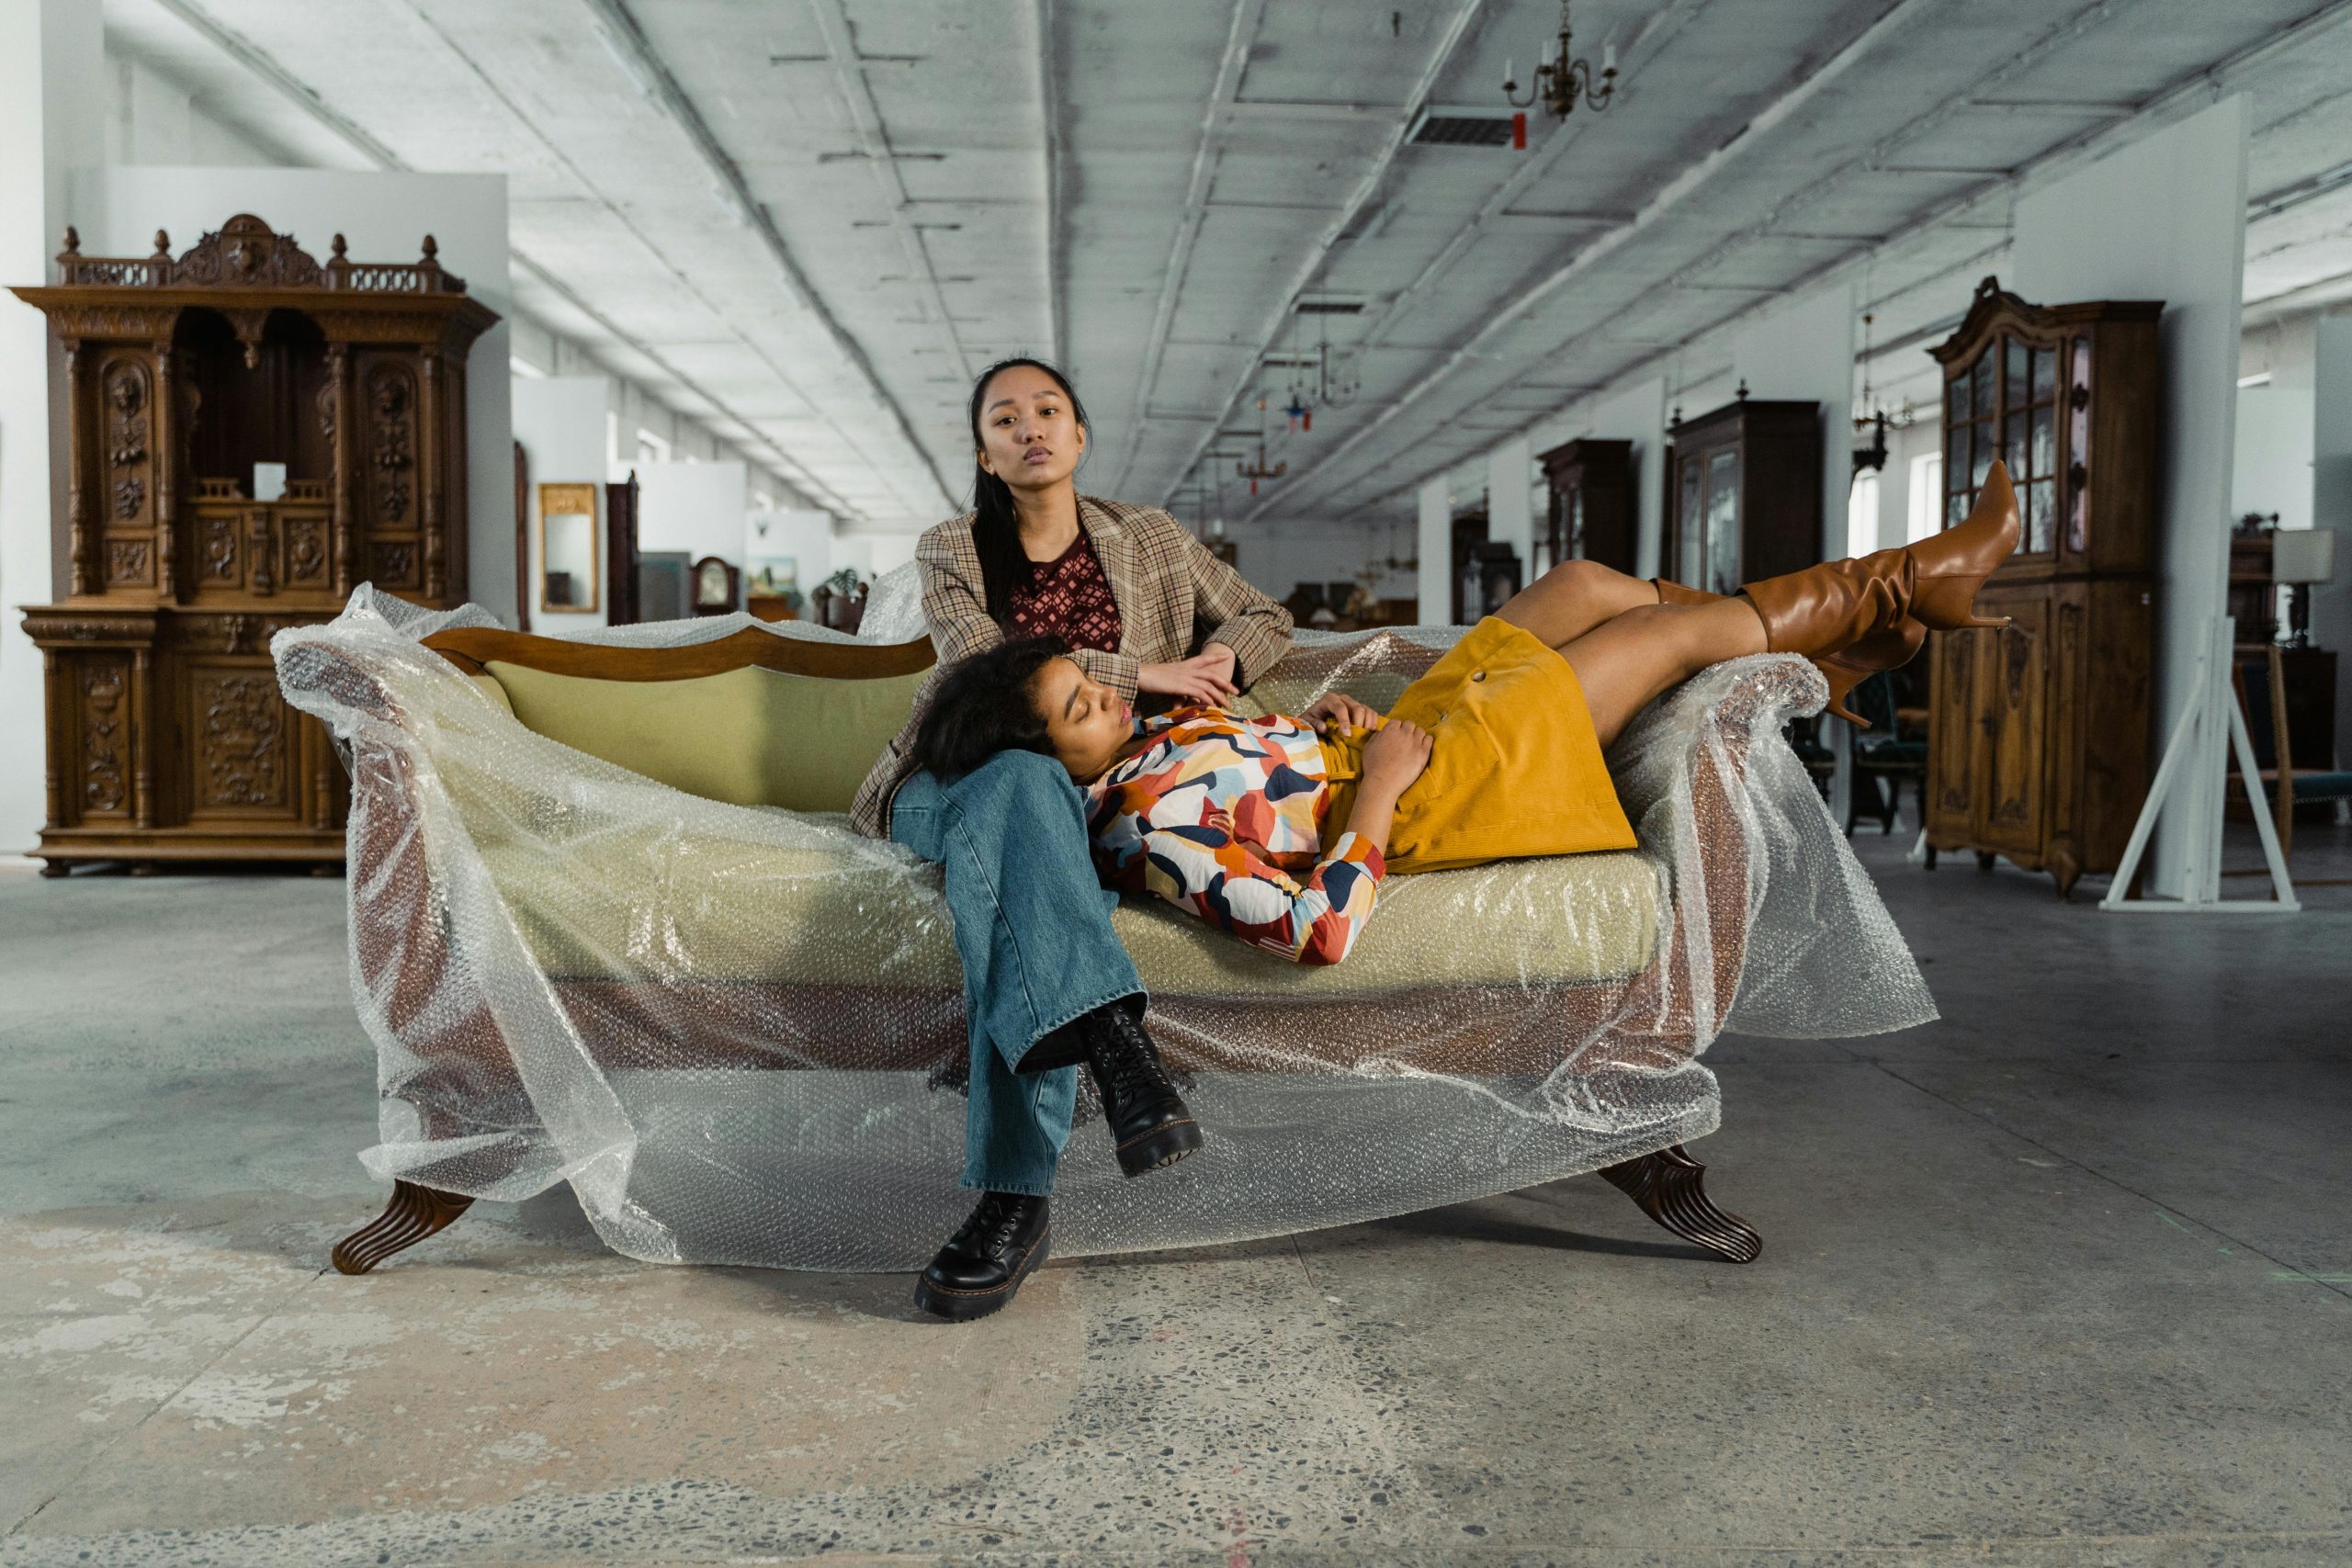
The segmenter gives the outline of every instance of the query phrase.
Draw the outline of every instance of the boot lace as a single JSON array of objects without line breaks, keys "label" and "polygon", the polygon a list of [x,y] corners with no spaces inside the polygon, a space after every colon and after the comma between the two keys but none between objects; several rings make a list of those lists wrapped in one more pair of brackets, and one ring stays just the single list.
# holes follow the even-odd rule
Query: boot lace
[{"label": "boot lace", "polygon": [[1009,1249],[1023,1217],[1025,1201],[1021,1195],[988,1191],[964,1226],[960,1235],[968,1244],[976,1245],[989,1256],[1000,1256]]}]

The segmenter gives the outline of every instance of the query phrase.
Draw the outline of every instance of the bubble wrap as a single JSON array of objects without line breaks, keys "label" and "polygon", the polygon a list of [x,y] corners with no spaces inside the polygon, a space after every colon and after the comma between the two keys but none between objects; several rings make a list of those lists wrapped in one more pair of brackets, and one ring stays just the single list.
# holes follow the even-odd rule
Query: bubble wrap
[{"label": "bubble wrap", "polygon": [[[350,978],[358,1014],[379,1050],[380,1141],[360,1156],[372,1174],[478,1197],[517,1201],[567,1179],[604,1242],[637,1259],[850,1270],[917,1269],[960,1221],[967,1033],[952,930],[936,868],[831,816],[735,806],[690,795],[534,734],[420,639],[448,626],[496,624],[477,607],[431,615],[363,587],[334,623],[280,632],[272,646],[288,701],[328,723],[353,779],[348,830]],[[1721,1094],[1699,1056],[1723,1028],[1783,1037],[1845,1036],[1907,1027],[1936,1015],[1904,942],[1779,732],[1826,698],[1819,674],[1797,659],[1765,655],[1716,666],[1653,705],[1614,747],[1610,761],[1642,848],[1394,878],[1346,964],[1303,970],[1167,908],[1129,899],[1114,920],[1153,993],[1148,1022],[1208,1136],[1199,1156],[1138,1181],[1121,1179],[1088,1085],[1055,1190],[1057,1251],[1076,1254],[1229,1242],[1418,1211],[1596,1169],[1713,1130]],[[1306,635],[1250,699],[1287,712],[1336,687],[1383,709],[1461,628]],[[701,641],[763,624],[736,616],[606,630],[592,640],[651,648]],[[876,586],[862,641],[894,642],[921,632],[907,570]],[[776,636],[842,637],[784,622]]]}]

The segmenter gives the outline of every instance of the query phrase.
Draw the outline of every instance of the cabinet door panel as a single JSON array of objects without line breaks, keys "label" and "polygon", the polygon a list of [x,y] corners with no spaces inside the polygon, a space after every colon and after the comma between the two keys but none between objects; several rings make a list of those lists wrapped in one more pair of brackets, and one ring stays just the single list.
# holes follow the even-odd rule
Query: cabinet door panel
[{"label": "cabinet door panel", "polygon": [[180,783],[191,822],[224,818],[300,818],[303,805],[296,713],[284,704],[271,665],[262,660],[196,657],[184,663],[181,686],[184,777]]},{"label": "cabinet door panel", "polygon": [[1986,593],[1979,601],[1982,614],[2012,615],[2011,626],[1976,633],[1975,698],[1982,732],[1977,792],[1977,832],[1988,847],[2038,856],[2043,842],[2047,815],[2048,656],[2052,607],[2044,596]]},{"label": "cabinet door panel", "polygon": [[1976,731],[1973,722],[1973,642],[1985,634],[1972,631],[1936,634],[1931,640],[1931,701],[1928,742],[1928,826],[1935,838],[1945,842],[1963,841],[1973,831],[1973,780],[1975,770]]}]

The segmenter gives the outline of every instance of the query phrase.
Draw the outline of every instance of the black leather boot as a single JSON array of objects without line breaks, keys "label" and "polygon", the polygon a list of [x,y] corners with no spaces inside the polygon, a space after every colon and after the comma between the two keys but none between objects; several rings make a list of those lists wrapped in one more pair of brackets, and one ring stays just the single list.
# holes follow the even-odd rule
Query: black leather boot
[{"label": "black leather boot", "polygon": [[1046,1197],[992,1191],[986,1193],[964,1224],[928,1265],[917,1284],[916,1303],[922,1310],[949,1320],[964,1321],[988,1315],[1009,1304],[1023,1280],[1044,1263],[1049,1252],[1048,1201]]},{"label": "black leather boot", "polygon": [[1097,1088],[1123,1174],[1131,1179],[1178,1161],[1203,1146],[1203,1133],[1169,1078],[1153,1041],[1138,1021],[1115,1007],[1086,1016],[1091,1048],[1087,1065]]}]

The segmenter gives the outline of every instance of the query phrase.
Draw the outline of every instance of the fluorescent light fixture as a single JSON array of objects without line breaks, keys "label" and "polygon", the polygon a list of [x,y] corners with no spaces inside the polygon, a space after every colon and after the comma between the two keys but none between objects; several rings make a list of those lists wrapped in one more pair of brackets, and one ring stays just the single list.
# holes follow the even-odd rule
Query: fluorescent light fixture
[{"label": "fluorescent light fixture", "polygon": [[2237,379],[2236,386],[2241,389],[2261,387],[2270,384],[2273,378],[2271,371],[2266,370],[2250,375],[2242,377]]}]

